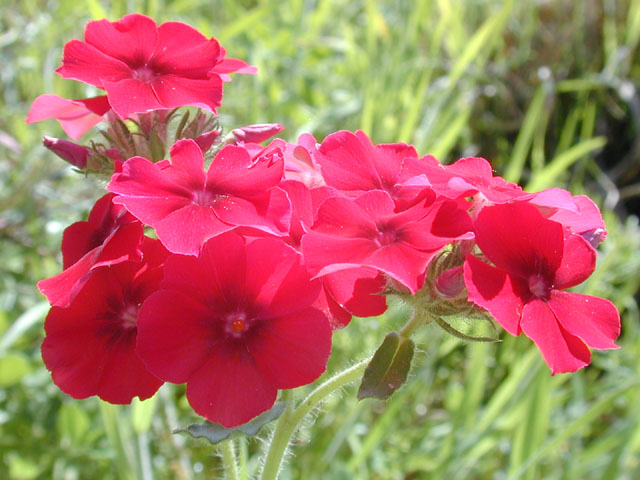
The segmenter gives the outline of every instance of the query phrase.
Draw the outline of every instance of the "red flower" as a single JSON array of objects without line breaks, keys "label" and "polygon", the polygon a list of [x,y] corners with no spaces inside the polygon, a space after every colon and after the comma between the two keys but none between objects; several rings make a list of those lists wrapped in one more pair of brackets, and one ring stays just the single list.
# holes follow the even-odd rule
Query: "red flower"
[{"label": "red flower", "polygon": [[463,158],[450,165],[443,165],[430,155],[422,158],[425,166],[424,171],[429,183],[436,193],[451,199],[455,199],[472,196],[479,194],[490,203],[501,203],[509,201],[524,195],[531,195],[523,192],[520,186],[506,181],[501,177],[493,175],[493,170],[489,162],[485,158],[473,157]]},{"label": "red flower", "polygon": [[471,230],[470,217],[452,201],[434,203],[423,201],[400,213],[395,213],[395,204],[389,194],[377,189],[363,194],[354,200],[342,196],[328,198],[320,205],[312,231],[302,237],[302,248],[307,266],[314,275],[321,276],[347,269],[366,266],[379,270],[402,284],[415,294],[422,282],[422,277],[428,264],[438,251],[455,239],[461,238]]},{"label": "red flower", "polygon": [[42,121],[53,118],[57,120],[67,135],[75,140],[79,139],[83,134],[97,124],[104,120],[104,115],[111,109],[106,96],[101,96],[85,99],[72,100],[59,97],[55,95],[45,94],[36,98],[32,104],[27,116],[26,123],[28,124]]},{"label": "red flower", "polygon": [[163,382],[149,372],[135,352],[138,310],[145,298],[158,289],[162,275],[160,267],[168,252],[155,240],[146,238],[143,248],[144,262],[126,262],[93,270],[80,290],[67,308],[53,306],[45,322],[46,337],[42,345],[42,354],[45,365],[51,372],[54,383],[74,398],[80,399],[95,395],[108,402],[120,404],[130,403],[134,396],[144,399],[151,397]]},{"label": "red flower", "polygon": [[229,427],[244,423],[272,406],[276,398],[277,390],[294,388],[311,382],[324,372],[331,348],[331,329],[327,318],[312,306],[319,293],[319,282],[310,280],[299,254],[281,240],[273,238],[259,238],[246,245],[242,238],[231,232],[208,240],[198,258],[174,255],[167,260],[162,290],[150,296],[143,305],[139,317],[138,352],[150,371],[166,381],[187,384],[186,396],[196,412],[213,422]]},{"label": "red flower", "polygon": [[82,81],[106,90],[112,108],[120,116],[127,119],[131,114],[190,105],[214,112],[223,96],[221,75],[246,68],[244,62],[224,58],[224,52],[214,38],[208,39],[190,26],[177,22],[168,22],[159,26],[151,19],[141,14],[130,14],[115,22],[104,20],[88,22],[85,31],[85,41],[74,40],[66,44],[61,67],[56,71],[64,78]]},{"label": "red flower", "polygon": [[486,207],[481,211],[475,223],[477,245],[495,267],[468,254],[464,269],[465,283],[469,292],[469,300],[486,309],[510,333],[516,336],[523,332],[536,343],[553,374],[576,371],[590,363],[591,354],[587,346],[598,349],[618,349],[614,342],[620,332],[619,314],[612,302],[600,298],[563,291],[584,281],[595,269],[595,250],[581,236],[573,234],[558,223],[544,218],[535,206],[521,202],[514,203]]},{"label": "red flower", "polygon": [[88,221],[76,222],[65,229],[61,248],[63,256],[63,271],[58,275],[38,282],[37,286],[53,306],[66,306],[88,278],[86,275],[92,270],[101,267],[129,261],[139,261],[141,257],[140,245],[143,239],[143,225],[139,222],[121,206],[112,204],[114,194],[107,194],[97,201],[90,213]]},{"label": "red flower", "polygon": [[405,209],[425,198],[425,194],[433,194],[424,175],[425,166],[423,160],[418,158],[415,147],[401,143],[374,145],[364,132],[339,131],[325,138],[318,150],[317,160],[321,167],[323,177],[328,185],[354,196],[370,190],[385,190],[394,200],[399,210]]},{"label": "red flower", "polygon": [[240,146],[227,146],[218,153],[205,174],[203,153],[194,140],[180,140],[171,149],[171,162],[153,163],[142,157],[133,157],[125,162],[121,173],[115,174],[107,187],[109,191],[119,194],[113,201],[120,204],[145,224],[155,228],[160,240],[171,252],[197,256],[201,246],[207,239],[239,227],[245,227],[275,235],[285,235],[289,224],[290,204],[285,192],[276,187],[282,177],[283,161],[278,149],[262,149],[256,158],[252,158],[247,150]]},{"label": "red flower", "polygon": [[607,233],[602,215],[596,204],[588,197],[584,195],[573,196],[568,191],[558,188],[551,188],[538,193],[531,194],[530,203],[535,204],[544,216],[567,227],[574,233],[581,234],[595,249],[606,237]]},{"label": "red flower", "polygon": [[[383,276],[376,269],[368,267],[358,267],[339,271],[322,276],[321,280],[323,289],[315,305],[332,319],[333,328],[343,328],[350,322],[352,315],[365,317],[381,315],[387,308],[385,296],[379,295],[384,289],[386,282]],[[280,185],[287,193],[291,201],[292,209],[289,236],[286,240],[299,251],[301,250],[301,238],[309,231],[314,222],[314,213],[317,209],[317,205],[328,198],[337,194],[336,190],[326,187],[315,188],[311,190],[301,182],[293,180],[284,180]]]}]

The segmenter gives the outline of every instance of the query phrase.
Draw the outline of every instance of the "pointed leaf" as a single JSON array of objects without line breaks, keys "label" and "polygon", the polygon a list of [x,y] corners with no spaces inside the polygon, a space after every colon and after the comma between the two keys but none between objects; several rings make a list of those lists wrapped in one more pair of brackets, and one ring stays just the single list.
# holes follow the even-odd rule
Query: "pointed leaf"
[{"label": "pointed leaf", "polygon": [[224,441],[232,435],[242,433],[248,436],[254,436],[266,424],[280,417],[285,410],[288,402],[280,401],[282,402],[276,402],[272,408],[244,424],[231,428],[226,428],[220,425],[207,421],[200,424],[193,424],[185,429],[176,429],[172,433],[188,433],[195,438],[205,438],[214,444]]},{"label": "pointed leaf", "polygon": [[412,340],[403,337],[396,332],[391,332],[385,338],[383,342],[376,352],[366,369],[357,395],[358,399],[371,398],[385,399],[392,395],[395,391],[406,382],[414,352],[414,344]]}]

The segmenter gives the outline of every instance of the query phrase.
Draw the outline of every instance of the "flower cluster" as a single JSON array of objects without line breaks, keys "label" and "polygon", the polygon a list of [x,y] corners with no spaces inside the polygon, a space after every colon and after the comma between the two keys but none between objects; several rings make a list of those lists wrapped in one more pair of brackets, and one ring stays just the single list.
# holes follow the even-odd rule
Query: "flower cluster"
[{"label": "flower cluster", "polygon": [[[389,294],[487,311],[512,336],[523,332],[536,343],[553,374],[574,371],[590,363],[590,349],[613,349],[621,327],[617,311],[610,301],[564,290],[583,282],[595,269],[596,249],[607,233],[599,210],[591,200],[557,188],[531,194],[495,175],[488,161],[469,157],[445,166],[429,155],[420,157],[413,146],[400,143],[375,145],[364,132],[338,131],[319,143],[307,133],[291,144],[279,138],[260,145],[283,128],[276,124],[244,126],[223,137],[209,116],[221,104],[222,86],[231,72],[254,73],[256,69],[239,60],[226,58],[223,47],[184,24],[171,22],[159,26],[143,15],[128,15],[116,22],[89,22],[84,40],[67,43],[59,75],[104,89],[106,96],[72,101],[45,94],[34,101],[28,122],[56,117],[70,136],[76,138],[100,122],[107,122],[110,142],[102,151],[51,138],[47,146],[80,169],[109,172],[108,193],[97,201],[87,220],[67,227],[62,240],[63,272],[38,284],[52,306],[45,324],[44,361],[57,385],[76,399],[96,395],[109,402],[124,403],[152,396],[163,382],[185,383],[187,399],[198,414],[227,427],[244,423],[272,406],[279,390],[310,384],[326,370],[333,332],[348,325],[352,318],[383,314]],[[175,109],[186,106],[201,108],[191,123],[181,121],[168,159],[157,153],[157,138],[166,143]],[[128,133],[128,122],[140,128],[137,143],[117,141]],[[100,155],[104,163],[88,165]]]}]

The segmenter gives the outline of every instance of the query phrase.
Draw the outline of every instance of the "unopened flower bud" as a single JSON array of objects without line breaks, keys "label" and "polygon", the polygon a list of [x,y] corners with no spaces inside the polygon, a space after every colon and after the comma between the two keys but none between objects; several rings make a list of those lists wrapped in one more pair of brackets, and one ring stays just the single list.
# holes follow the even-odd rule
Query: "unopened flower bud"
[{"label": "unopened flower bud", "polygon": [[220,130],[212,130],[202,134],[198,136],[194,139],[204,154],[208,151],[217,139],[221,132]]},{"label": "unopened flower bud", "polygon": [[439,293],[446,297],[455,297],[461,293],[465,286],[462,266],[458,266],[453,268],[446,270],[440,275],[436,281],[436,287]]},{"label": "unopened flower bud", "polygon": [[275,123],[270,124],[258,124],[250,125],[232,130],[232,132],[235,137],[237,142],[252,143],[259,143],[272,137],[285,129],[282,125]]},{"label": "unopened flower bud", "polygon": [[91,151],[86,147],[64,140],[46,136],[42,138],[44,146],[61,158],[72,165],[82,169],[86,168],[88,159]]}]

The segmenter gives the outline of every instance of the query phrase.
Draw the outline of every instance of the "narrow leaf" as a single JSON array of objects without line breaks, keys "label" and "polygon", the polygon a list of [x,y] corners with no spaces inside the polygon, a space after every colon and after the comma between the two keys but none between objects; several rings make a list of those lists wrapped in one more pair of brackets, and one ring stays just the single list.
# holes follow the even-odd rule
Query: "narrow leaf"
[{"label": "narrow leaf", "polygon": [[220,425],[207,421],[200,424],[193,424],[184,429],[176,429],[172,433],[187,433],[196,438],[205,438],[214,445],[225,440],[233,434],[241,433],[250,436],[255,436],[264,425],[280,417],[285,410],[288,402],[280,401],[282,402],[276,402],[272,408],[244,424],[231,428],[226,428]]}]

